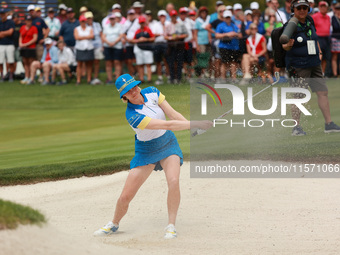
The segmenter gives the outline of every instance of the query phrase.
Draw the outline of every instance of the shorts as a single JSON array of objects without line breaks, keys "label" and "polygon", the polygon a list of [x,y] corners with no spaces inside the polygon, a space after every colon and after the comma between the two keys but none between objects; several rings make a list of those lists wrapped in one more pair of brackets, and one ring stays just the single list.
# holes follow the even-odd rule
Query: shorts
[{"label": "shorts", "polygon": [[193,60],[193,48],[192,43],[188,42],[190,43],[185,43],[184,59],[184,63],[186,63],[191,64]]},{"label": "shorts", "polygon": [[320,35],[318,42],[319,40],[320,47],[323,54],[322,56],[322,60],[331,60],[331,46],[330,48],[331,42],[331,38],[329,37],[321,37]]},{"label": "shorts", "polygon": [[332,38],[331,39],[332,44],[331,47],[331,52],[334,53],[340,53],[340,39]]},{"label": "shorts", "polygon": [[102,47],[98,48],[95,48],[94,51],[94,59],[96,60],[100,60],[104,59],[103,50],[102,52]]},{"label": "shorts", "polygon": [[3,64],[5,62],[5,58],[7,63],[11,64],[15,62],[14,56],[15,52],[15,48],[14,45],[0,45],[0,64]]},{"label": "shorts", "polygon": [[23,48],[25,49],[21,49],[20,52],[20,56],[24,58],[34,58],[35,60],[36,56],[36,50],[35,48],[29,49],[31,48]]},{"label": "shorts", "polygon": [[78,65],[69,65],[70,70],[72,73],[76,72],[77,66]]},{"label": "shorts", "polygon": [[153,52],[151,51],[141,50],[136,44],[134,47],[134,53],[136,57],[136,65],[153,64]]},{"label": "shorts", "polygon": [[77,48],[76,53],[76,60],[79,61],[85,61],[83,62],[89,61],[93,61],[94,59],[94,49],[90,50],[78,50]]},{"label": "shorts", "polygon": [[264,66],[266,59],[266,57],[265,56],[261,56],[257,58],[259,59],[258,65],[259,64],[262,68]]},{"label": "shorts", "polygon": [[131,59],[135,59],[134,48],[134,46],[127,46],[124,51],[124,59],[126,60]]},{"label": "shorts", "polygon": [[[294,87],[304,87],[305,88],[310,87],[312,91],[313,92],[324,91],[328,91],[325,78],[323,78],[323,75],[321,65],[317,66],[308,68],[295,68],[295,73],[294,78],[305,78],[305,82],[301,86],[301,82],[297,82],[290,84]],[[299,81],[299,79],[295,80]]]},{"label": "shorts", "polygon": [[210,44],[206,44],[208,45],[198,45],[198,47],[200,51],[200,53],[206,53],[206,52],[210,53],[212,52],[212,48]]},{"label": "shorts", "polygon": [[121,61],[124,59],[123,53],[123,49],[118,49],[106,47],[104,47],[104,52],[105,60],[108,61],[118,60]]},{"label": "shorts", "polygon": [[239,57],[240,57],[240,51],[238,50],[232,50],[221,48],[219,48],[221,57],[223,63],[236,62],[237,62]]},{"label": "shorts", "polygon": [[167,50],[167,43],[157,43],[159,44],[155,44],[154,55],[154,60],[157,64],[158,63],[162,62],[163,58],[166,56]]},{"label": "shorts", "polygon": [[40,44],[36,44],[36,59],[40,61],[43,55],[44,50],[44,46]]}]

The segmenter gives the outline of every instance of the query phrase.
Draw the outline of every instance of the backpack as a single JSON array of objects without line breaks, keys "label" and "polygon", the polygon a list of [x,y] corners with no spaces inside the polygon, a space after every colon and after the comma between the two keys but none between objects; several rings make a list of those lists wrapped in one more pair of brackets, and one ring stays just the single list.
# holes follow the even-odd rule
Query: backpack
[{"label": "backpack", "polygon": [[[286,66],[285,60],[286,52],[282,47],[282,45],[279,41],[280,36],[282,35],[283,31],[285,28],[288,21],[284,24],[284,26],[274,29],[271,34],[272,44],[274,61],[275,65],[277,68],[281,68]],[[314,21],[312,17],[308,15],[307,15],[306,19],[311,22],[311,23],[314,28]]]}]

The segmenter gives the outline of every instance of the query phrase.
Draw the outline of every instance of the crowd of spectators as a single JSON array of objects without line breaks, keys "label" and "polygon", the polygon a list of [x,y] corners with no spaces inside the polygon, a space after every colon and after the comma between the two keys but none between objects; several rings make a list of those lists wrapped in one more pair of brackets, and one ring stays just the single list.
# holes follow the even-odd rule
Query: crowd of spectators
[{"label": "crowd of spectators", "polygon": [[[120,4],[114,4],[106,17],[99,23],[90,10],[84,6],[80,9],[78,19],[73,8],[60,4],[57,16],[53,8],[47,9],[47,15],[43,20],[40,8],[33,5],[27,6],[27,14],[23,22],[18,15],[5,8],[0,9],[0,80],[13,80],[17,62],[21,61],[26,72],[21,84],[34,84],[37,79],[42,85],[55,84],[58,78],[60,85],[67,84],[74,75],[78,85],[84,79],[87,83],[95,85],[103,83],[99,78],[100,64],[104,59],[106,75],[106,84],[111,84],[121,75],[124,67],[132,75],[137,75],[140,81],[151,82],[153,64],[157,75],[156,85],[162,84],[167,77],[169,83],[180,83],[184,78],[199,77],[208,77],[222,80],[228,77],[237,83],[237,78],[243,78],[241,82],[245,84],[253,77],[259,77],[263,83],[273,82],[273,73],[278,70],[283,76],[286,70],[275,68],[272,50],[271,32],[286,23],[291,17],[290,0],[286,0],[284,6],[280,8],[278,0],[266,0],[266,8],[261,12],[259,2],[252,2],[248,8],[243,8],[242,4],[226,5],[220,0],[215,5],[216,12],[210,13],[206,6],[179,7],[177,11],[173,4],[168,3],[165,10],[160,10],[156,13],[144,9],[144,5],[137,1],[123,14]],[[317,4],[310,0],[310,15],[313,17],[323,55],[322,69],[327,76],[339,77],[340,29],[340,4],[333,0],[330,7],[327,1],[321,1]],[[7,75],[4,77],[3,66],[6,62]],[[37,70],[41,71],[37,78]]]}]

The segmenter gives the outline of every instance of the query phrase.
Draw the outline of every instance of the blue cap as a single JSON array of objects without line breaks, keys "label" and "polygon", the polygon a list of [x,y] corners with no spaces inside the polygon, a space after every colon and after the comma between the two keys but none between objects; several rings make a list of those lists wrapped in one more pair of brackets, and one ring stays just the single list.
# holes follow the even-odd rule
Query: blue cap
[{"label": "blue cap", "polygon": [[139,85],[142,82],[140,81],[136,81],[131,75],[127,74],[124,74],[119,77],[118,78],[115,83],[117,89],[120,95],[120,98],[122,98],[124,94],[125,94],[134,87]]},{"label": "blue cap", "polygon": [[338,3],[338,1],[337,0],[333,0],[332,3],[334,5]]}]

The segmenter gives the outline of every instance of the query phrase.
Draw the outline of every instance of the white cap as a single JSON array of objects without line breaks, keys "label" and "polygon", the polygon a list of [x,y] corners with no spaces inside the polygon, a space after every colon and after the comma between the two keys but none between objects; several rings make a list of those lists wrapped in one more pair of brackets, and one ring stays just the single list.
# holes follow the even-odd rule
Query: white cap
[{"label": "white cap", "polygon": [[127,13],[128,14],[135,14],[135,10],[133,9],[129,9]]},{"label": "white cap", "polygon": [[308,0],[309,3],[315,3],[314,0]]},{"label": "white cap", "polygon": [[254,10],[255,9],[259,9],[259,3],[257,2],[252,2],[250,5],[250,9]]},{"label": "white cap", "polygon": [[167,12],[165,10],[162,10],[158,11],[157,15],[158,17],[161,16],[167,16]]},{"label": "white cap", "polygon": [[114,4],[112,7],[112,9],[121,9],[121,5],[119,4]]},{"label": "white cap", "polygon": [[232,17],[232,12],[228,10],[227,10],[223,12],[223,16],[224,18],[228,17]]},{"label": "white cap", "polygon": [[143,8],[144,7],[143,3],[142,5],[140,1],[137,1],[133,3],[132,8]]},{"label": "white cap", "polygon": [[238,3],[237,3],[235,4],[234,4],[233,8],[234,12],[236,10],[242,10],[242,5]]},{"label": "white cap", "polygon": [[233,7],[231,5],[227,5],[229,6],[226,6],[226,10],[233,10]]},{"label": "white cap", "polygon": [[244,15],[246,15],[250,14],[251,15],[252,14],[252,10],[246,10],[244,13]]},{"label": "white cap", "polygon": [[115,17],[121,18],[122,16],[120,12],[116,12],[114,13]]},{"label": "white cap", "polygon": [[53,40],[51,38],[47,37],[47,39],[46,37],[44,41],[45,43],[46,44],[52,44],[53,42]]},{"label": "white cap", "polygon": [[60,9],[67,10],[67,6],[64,4],[60,4],[58,7],[58,9]]},{"label": "white cap", "polygon": [[271,0],[266,0],[266,3],[271,2]]},{"label": "white cap", "polygon": [[35,10],[35,5],[31,5],[33,4],[29,5],[27,8],[27,11]]}]

